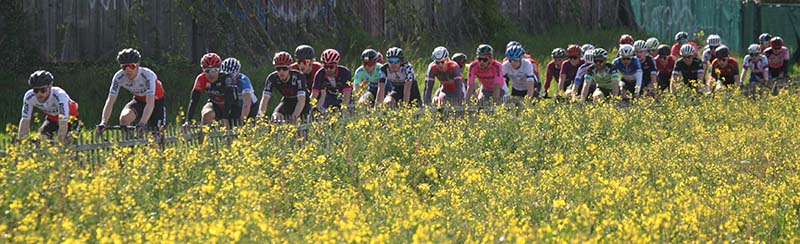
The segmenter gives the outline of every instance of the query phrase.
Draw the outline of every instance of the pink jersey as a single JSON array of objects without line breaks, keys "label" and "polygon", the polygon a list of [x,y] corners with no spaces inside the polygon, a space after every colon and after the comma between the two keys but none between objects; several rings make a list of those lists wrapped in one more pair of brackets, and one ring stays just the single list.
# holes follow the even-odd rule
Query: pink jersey
[{"label": "pink jersey", "polygon": [[469,67],[468,78],[468,84],[472,86],[475,82],[475,78],[479,79],[482,85],[483,89],[489,91],[493,91],[493,85],[496,84],[503,86],[505,85],[503,74],[502,64],[496,60],[491,59],[486,69],[481,69],[478,60],[472,62]]}]

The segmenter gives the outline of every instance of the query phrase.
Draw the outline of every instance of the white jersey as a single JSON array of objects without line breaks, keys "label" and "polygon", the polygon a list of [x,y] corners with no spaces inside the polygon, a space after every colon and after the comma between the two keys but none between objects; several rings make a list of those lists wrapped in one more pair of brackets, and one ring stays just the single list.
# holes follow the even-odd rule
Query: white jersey
[{"label": "white jersey", "polygon": [[703,63],[707,63],[712,62],[712,58],[714,58],[714,56],[712,52],[714,52],[716,51],[710,48],[712,47],[707,46],[705,47],[704,48],[702,54],[702,61]]},{"label": "white jersey", "polygon": [[78,111],[70,111],[70,104],[71,100],[68,94],[62,88],[53,86],[50,90],[50,96],[43,102],[39,102],[32,88],[25,93],[23,101],[22,113],[21,118],[24,119],[31,119],[32,111],[34,107],[43,111],[48,117],[55,118],[62,122],[69,120],[70,115],[75,115]]},{"label": "white jersey", "polygon": [[[154,72],[148,68],[144,67],[138,67],[138,75],[132,80],[127,78],[122,70],[115,73],[112,79],[109,94],[111,96],[118,96],[119,94],[120,86],[130,91],[134,96],[142,98],[148,95],[156,95],[157,87],[157,80],[158,78]],[[161,91],[159,95],[164,94]],[[161,97],[157,97],[157,99]]]},{"label": "white jersey", "polygon": [[527,91],[529,82],[535,82],[535,74],[533,65],[528,59],[522,58],[521,63],[518,69],[513,69],[511,64],[509,61],[505,61],[502,65],[503,71],[503,76],[506,81],[511,81],[511,85],[514,90],[523,91]]},{"label": "white jersey", "polygon": [[766,56],[762,54],[758,54],[759,58],[754,61],[751,59],[751,55],[749,54],[747,55],[746,55],[743,61],[743,70],[747,70],[750,69],[752,73],[756,73],[758,74],[764,72],[768,72],[768,60]]}]

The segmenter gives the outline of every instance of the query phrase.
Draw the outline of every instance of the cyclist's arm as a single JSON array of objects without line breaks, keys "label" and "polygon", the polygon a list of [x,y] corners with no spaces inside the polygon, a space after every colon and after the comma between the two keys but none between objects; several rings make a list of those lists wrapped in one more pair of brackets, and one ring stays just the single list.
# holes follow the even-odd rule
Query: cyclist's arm
[{"label": "cyclist's arm", "polygon": [[146,97],[146,104],[143,110],[143,113],[141,117],[140,116],[139,124],[147,124],[148,121],[151,116],[155,106],[155,95],[153,94],[147,94]]},{"label": "cyclist's arm", "polygon": [[581,94],[581,100],[584,100],[588,98],[589,94],[589,89],[591,85],[592,81],[592,77],[588,74],[585,74],[583,79],[583,86]]},{"label": "cyclist's arm", "polygon": [[423,94],[423,102],[426,104],[430,105],[432,100],[432,91],[434,84],[435,80],[435,76],[431,65],[429,65],[426,77],[425,86]]},{"label": "cyclist's arm", "polygon": [[189,103],[187,107],[187,112],[185,116],[185,123],[191,123],[193,115],[194,115],[197,104],[199,101],[201,92],[194,89],[191,91],[191,95]]},{"label": "cyclist's arm", "polygon": [[641,63],[639,62],[638,68],[636,70],[635,76],[636,80],[635,89],[635,94],[639,94],[641,90],[642,83],[643,77],[643,72],[641,67]]},{"label": "cyclist's arm", "polygon": [[473,91],[477,88],[477,85],[475,81],[475,72],[476,74],[478,67],[479,69],[479,65],[470,65],[468,69],[468,83],[467,81],[468,86],[467,90],[467,94],[466,98],[469,100],[473,95]]},{"label": "cyclist's arm", "polygon": [[59,115],[58,126],[59,124],[58,133],[58,138],[60,142],[65,144],[68,141],[66,141],[68,129],[68,124],[70,117],[70,113],[69,98],[64,93],[55,95],[60,99],[58,100],[67,101],[59,104],[61,107]]},{"label": "cyclist's arm", "polygon": [[18,128],[18,139],[22,140],[21,139],[28,135],[29,131],[32,112],[33,106],[26,101],[28,97],[33,95],[31,91],[23,96],[23,104],[21,117]]}]

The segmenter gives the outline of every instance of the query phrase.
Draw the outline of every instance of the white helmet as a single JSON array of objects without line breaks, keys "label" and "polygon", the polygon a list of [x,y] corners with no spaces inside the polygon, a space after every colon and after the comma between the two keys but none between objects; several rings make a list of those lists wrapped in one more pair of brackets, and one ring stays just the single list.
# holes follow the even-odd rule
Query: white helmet
[{"label": "white helmet", "polygon": [[680,49],[680,55],[683,56],[689,56],[694,55],[695,51],[695,49],[693,45],[686,43],[688,44],[683,44]]},{"label": "white helmet", "polygon": [[715,34],[712,34],[708,36],[707,40],[707,44],[712,47],[716,47],[720,45],[721,44],[721,40],[720,36]]},{"label": "white helmet", "polygon": [[432,53],[432,57],[433,61],[440,61],[447,60],[449,56],[449,52],[448,51],[445,47],[441,46],[437,47],[436,47]]},{"label": "white helmet", "polygon": [[619,51],[619,55],[622,57],[630,57],[634,56],[634,46],[633,46],[629,44],[623,44],[622,46],[621,44]]},{"label": "white helmet", "polygon": [[660,43],[658,39],[654,37],[651,37],[646,40],[645,48],[649,50],[656,50]]},{"label": "white helmet", "polygon": [[646,47],[646,44],[644,40],[636,40],[633,45],[636,52],[637,51],[648,49]]},{"label": "white helmet", "polygon": [[747,50],[749,54],[759,54],[761,52],[760,45],[756,44],[751,44],[748,48]]}]

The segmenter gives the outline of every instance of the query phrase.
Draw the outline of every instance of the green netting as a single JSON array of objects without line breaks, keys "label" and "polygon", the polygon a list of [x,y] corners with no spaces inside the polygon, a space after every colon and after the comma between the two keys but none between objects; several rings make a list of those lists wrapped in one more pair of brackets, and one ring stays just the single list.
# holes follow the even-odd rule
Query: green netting
[{"label": "green netting", "polygon": [[741,5],[740,1],[724,0],[630,0],[638,24],[646,31],[653,34],[664,43],[672,43],[676,32],[685,31],[693,34],[701,32],[705,34],[699,37],[703,42],[706,35],[713,34],[718,34],[723,38],[722,42],[736,50],[740,50],[742,46],[740,25],[741,15]]},{"label": "green netting", "polygon": [[[797,52],[798,44],[800,44],[800,25],[796,24],[800,22],[800,5],[772,4],[762,4],[760,10],[760,26],[761,32],[768,32],[774,36],[777,35],[783,38],[786,46],[790,49],[792,54],[796,54]],[[755,36],[752,41],[755,43],[757,36]],[[798,59],[797,54],[794,59]]]}]

